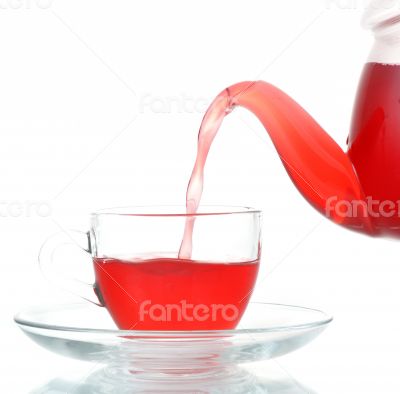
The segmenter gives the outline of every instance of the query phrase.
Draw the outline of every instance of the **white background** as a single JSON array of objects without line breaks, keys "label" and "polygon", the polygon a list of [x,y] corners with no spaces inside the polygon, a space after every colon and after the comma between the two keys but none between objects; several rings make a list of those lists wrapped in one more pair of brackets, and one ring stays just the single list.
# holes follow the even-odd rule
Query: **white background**
[{"label": "white background", "polygon": [[[88,213],[102,207],[145,204],[182,203],[195,154],[197,130],[207,103],[223,88],[241,80],[264,79],[277,85],[301,103],[344,148],[349,127],[352,105],[360,72],[372,44],[372,35],[360,28],[360,19],[365,6],[363,1],[282,0],[278,1],[154,1],[142,2],[122,1],[0,0],[0,194],[0,243],[2,260],[0,264],[0,392],[5,393],[25,393],[74,367],[76,363],[47,352],[29,341],[12,322],[13,314],[25,306],[65,300],[72,297],[52,287],[42,278],[37,265],[38,249],[47,236],[64,228],[86,228]],[[288,178],[265,132],[253,117],[238,109],[227,119],[212,149],[207,167],[204,202],[255,206],[264,209],[263,267],[254,299],[322,308],[335,316],[333,325],[310,346],[277,361],[288,377],[322,394],[353,393],[399,393],[400,389],[398,358],[399,352],[400,261],[397,242],[384,239],[371,239],[338,227],[319,216],[300,196]]]}]

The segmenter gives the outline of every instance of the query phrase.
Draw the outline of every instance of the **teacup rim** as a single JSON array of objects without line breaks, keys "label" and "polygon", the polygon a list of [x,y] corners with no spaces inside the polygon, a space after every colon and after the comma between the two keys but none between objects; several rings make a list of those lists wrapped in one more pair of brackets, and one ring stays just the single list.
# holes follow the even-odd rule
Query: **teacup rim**
[{"label": "teacup rim", "polygon": [[[152,204],[148,205],[140,205],[122,206],[99,209],[90,213],[90,217],[96,217],[104,215],[114,216],[141,217],[186,217],[209,216],[233,215],[240,214],[257,214],[262,215],[262,210],[248,206],[228,205],[202,204],[199,211],[192,213],[185,212],[186,208],[184,204],[178,205],[180,204],[163,205]],[[161,210],[166,209],[174,210],[178,208],[183,211],[173,212],[166,211],[161,213]]]}]

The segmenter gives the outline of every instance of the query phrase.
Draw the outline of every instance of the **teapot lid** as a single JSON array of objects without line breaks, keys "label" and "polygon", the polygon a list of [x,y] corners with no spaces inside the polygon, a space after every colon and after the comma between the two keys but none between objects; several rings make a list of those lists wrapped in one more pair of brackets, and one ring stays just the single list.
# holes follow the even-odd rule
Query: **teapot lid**
[{"label": "teapot lid", "polygon": [[362,20],[362,26],[373,31],[376,41],[373,47],[368,60],[370,62],[375,62],[385,64],[400,64],[400,0],[371,0],[364,13]]},{"label": "teapot lid", "polygon": [[370,29],[374,31],[387,27],[392,26],[400,21],[400,2],[397,0],[371,0],[365,10],[362,20],[362,26],[367,29]]}]

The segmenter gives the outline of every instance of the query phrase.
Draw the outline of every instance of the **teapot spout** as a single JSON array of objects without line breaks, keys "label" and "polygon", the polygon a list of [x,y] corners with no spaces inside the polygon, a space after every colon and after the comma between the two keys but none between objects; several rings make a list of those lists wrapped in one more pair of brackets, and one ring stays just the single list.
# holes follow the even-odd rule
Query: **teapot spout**
[{"label": "teapot spout", "polygon": [[354,168],[348,156],[339,146],[299,104],[282,91],[274,86],[262,81],[255,82],[244,82],[231,86],[219,95],[228,100],[231,106],[240,106],[246,108],[258,117],[268,133],[288,174],[296,187],[309,203],[323,215],[336,223],[357,231],[373,235],[375,231],[365,205],[365,196]]}]

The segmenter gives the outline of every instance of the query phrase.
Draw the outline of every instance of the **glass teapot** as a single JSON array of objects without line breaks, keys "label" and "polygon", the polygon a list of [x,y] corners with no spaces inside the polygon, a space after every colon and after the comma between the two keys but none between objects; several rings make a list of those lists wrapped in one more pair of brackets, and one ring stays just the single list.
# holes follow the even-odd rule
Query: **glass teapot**
[{"label": "glass teapot", "polygon": [[209,149],[223,119],[237,105],[252,111],[259,119],[270,136],[286,170],[294,184],[307,201],[326,217],[348,228],[371,235],[388,235],[400,237],[400,8],[397,1],[372,1],[364,13],[363,25],[374,32],[375,42],[363,71],[355,103],[350,133],[347,140],[348,150],[346,154],[338,145],[301,106],[278,88],[263,81],[238,83],[224,90],[213,102],[205,115],[199,134],[197,159],[187,193],[188,210],[194,211],[200,200],[204,166]]}]

